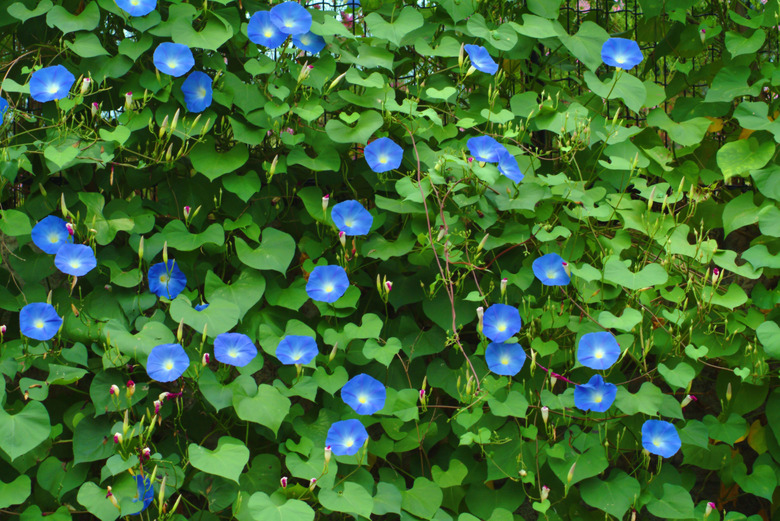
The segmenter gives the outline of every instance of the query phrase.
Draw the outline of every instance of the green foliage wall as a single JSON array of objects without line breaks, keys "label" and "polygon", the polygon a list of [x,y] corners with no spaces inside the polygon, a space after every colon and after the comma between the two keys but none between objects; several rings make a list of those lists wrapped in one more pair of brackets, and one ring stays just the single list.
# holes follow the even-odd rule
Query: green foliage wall
[{"label": "green foliage wall", "polygon": [[[778,280],[780,221],[778,2],[658,0],[564,4],[557,0],[444,0],[429,2],[366,0],[356,8],[324,3],[307,9],[327,47],[312,56],[288,43],[272,52],[247,40],[247,21],[271,5],[253,0],[160,0],[149,15],[131,18],[112,0],[22,0],[0,6],[2,95],[10,104],[0,127],[2,350],[0,354],[0,511],[4,519],[116,519],[144,509],[135,477],[151,480],[153,498],[139,518],[190,520],[432,519],[436,520],[769,519],[774,515],[780,471]],[[576,409],[573,390],[596,373],[578,363],[577,348],[583,335],[601,330],[615,335],[621,350],[619,362],[599,374],[618,388],[615,402],[604,414]],[[517,307],[524,323],[516,339],[529,358],[514,378],[489,371],[477,310],[501,303]],[[72,223],[75,242],[93,247],[98,267],[78,279],[60,273],[31,239],[33,225],[52,214]],[[179,79],[156,71],[152,53],[163,41],[184,44],[194,52],[195,68],[213,79],[213,103],[199,114],[187,111]],[[386,385],[386,406],[371,416],[358,416],[340,397],[342,385],[362,372]],[[55,339],[40,342],[20,334],[19,312],[27,304],[49,301],[65,321]],[[145,367],[154,346],[179,342],[192,362],[182,377],[168,384],[150,379]],[[492,135],[515,157],[525,178],[516,184],[491,164],[471,160],[467,139]],[[312,301],[305,289],[310,272],[320,265],[344,266],[351,286],[335,304]],[[29,96],[33,70],[63,64],[76,78],[68,97],[40,104]],[[369,440],[356,456],[325,456],[325,440],[332,423],[355,417],[367,428]],[[223,332],[244,332],[258,347],[259,355],[241,369],[214,360],[213,339]],[[330,214],[335,203],[355,199],[371,211],[370,233],[341,242]],[[641,430],[648,418],[671,422],[681,438],[681,450],[667,459],[643,450]],[[150,265],[171,259],[187,277],[186,289],[172,300],[151,293],[147,273]],[[645,60],[627,72],[602,63],[601,49],[611,35],[639,41]],[[315,337],[320,355],[301,368],[279,363],[275,348],[287,334]],[[388,136],[405,150],[400,168],[376,174],[364,160],[365,145]],[[533,275],[532,261],[555,252],[569,264],[571,283],[548,287]],[[471,70],[462,44],[483,45],[499,65],[496,75]]]}]

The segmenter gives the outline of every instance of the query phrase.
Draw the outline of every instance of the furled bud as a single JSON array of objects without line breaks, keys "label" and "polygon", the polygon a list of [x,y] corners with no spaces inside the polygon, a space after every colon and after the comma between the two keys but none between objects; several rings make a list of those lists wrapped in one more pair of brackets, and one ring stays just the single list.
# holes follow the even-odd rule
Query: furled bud
[{"label": "furled bud", "polygon": [[426,393],[425,389],[420,389],[419,392],[420,401],[423,402],[425,399]]},{"label": "furled bud", "polygon": [[87,77],[84,77],[82,81],[80,92],[81,95],[84,95],[89,89],[91,83],[91,79]]},{"label": "furled bud", "polygon": [[181,108],[178,108],[174,115],[174,116],[171,123],[170,132],[172,133],[176,130],[180,113]]},{"label": "furled bud", "polygon": [[729,401],[731,400],[732,396],[732,386],[730,382],[729,382],[727,386],[726,395],[726,400]]},{"label": "furled bud", "polygon": [[576,462],[574,463],[573,463],[568,472],[567,477],[567,483],[571,483],[573,479],[576,466]]},{"label": "furled bud", "polygon": [[326,467],[328,465],[332,455],[332,449],[330,445],[329,445],[325,447],[324,452],[324,459]]},{"label": "furled bud", "polygon": [[0,336],[4,335],[7,330],[7,326],[3,324],[4,325],[0,325]]},{"label": "furled bud", "polygon": [[154,403],[154,410],[155,414],[159,414],[162,406],[162,402],[159,400],[155,400]]},{"label": "furled bud", "polygon": [[541,492],[541,501],[544,502],[548,498],[550,490],[550,488],[545,485],[545,486],[542,487]]},{"label": "furled bud", "polygon": [[694,396],[689,394],[682,400],[681,404],[681,408],[685,407],[693,401],[697,401],[697,398]]},{"label": "furled bud", "polygon": [[134,381],[130,380],[128,380],[127,385],[127,390],[126,390],[128,398],[131,398],[135,392],[136,385],[135,385]]},{"label": "furled bud", "polygon": [[113,494],[112,491],[112,487],[108,485],[107,489],[107,493],[106,498],[109,499],[113,506],[120,510],[121,512],[121,508],[117,500]]},{"label": "furled bud", "polygon": [[482,332],[483,328],[483,325],[484,307],[481,306],[476,309],[476,311],[478,318],[478,331]]},{"label": "furled bud", "polygon": [[339,235],[338,233],[340,244],[341,242],[342,247],[346,247],[346,233],[343,231],[339,231]]},{"label": "furled bud", "polygon": [[571,271],[570,267],[568,263],[564,261],[562,264],[565,271],[570,278],[571,275]]},{"label": "furled bud", "polygon": [[139,242],[138,253],[139,261],[143,258],[144,252],[144,238],[142,235]]},{"label": "furled bud", "polygon": [[163,392],[159,394],[158,399],[161,402],[167,399],[170,393],[168,392]]},{"label": "furled bud", "polygon": [[151,456],[151,452],[150,448],[146,447],[144,447],[141,451],[139,457],[140,462],[142,463],[149,460]]},{"label": "furled bud", "polygon": [[389,295],[389,293],[392,289],[393,283],[390,281],[385,281],[385,285],[386,291]]},{"label": "furled bud", "polygon": [[329,194],[327,194],[322,197],[322,206],[323,212],[326,212],[329,204]]},{"label": "furled bud", "polygon": [[438,242],[442,240],[446,234],[446,228],[442,225],[441,224],[437,237],[436,241]]},{"label": "furled bud", "polygon": [[712,284],[715,285],[719,279],[720,271],[717,267],[713,269],[712,276]]},{"label": "furled bud", "polygon": [[484,247],[486,242],[489,237],[489,235],[490,234],[486,233],[479,243],[477,248],[477,252],[480,252]]},{"label": "furled bud", "polygon": [[210,360],[210,354],[207,352],[203,354],[202,360],[202,364],[203,366],[207,366],[209,364]]},{"label": "furled bud", "polygon": [[183,211],[184,216],[185,220],[188,219],[191,211],[191,207],[189,206],[184,206]]},{"label": "furled bud", "polygon": [[311,478],[309,485],[309,490],[313,490],[317,482],[317,478]]},{"label": "furled bud", "polygon": [[114,384],[115,385],[111,385],[110,390],[110,392],[109,390],[111,396],[118,396],[119,392],[119,390],[118,386]]},{"label": "furled bud", "polygon": [[113,435],[113,440],[115,444],[121,444],[123,440],[123,437],[121,433],[118,432]]},{"label": "furled bud", "polygon": [[525,469],[521,469],[518,473],[519,473],[520,477],[526,477],[527,475],[527,471]]},{"label": "furled bud", "polygon": [[502,297],[505,295],[507,287],[508,282],[508,278],[502,278],[500,284],[500,292]]},{"label": "furled bud", "polygon": [[168,116],[167,114],[164,118],[158,133],[158,138],[162,138],[166,131],[167,131],[168,125]]},{"label": "furled bud", "polygon": [[703,27],[700,31],[700,39],[703,44],[706,38],[706,29],[704,28]]},{"label": "furled bud", "polygon": [[286,488],[288,483],[288,478],[285,476],[284,476],[280,479],[280,483],[282,488]]},{"label": "furled bud", "polygon": [[716,504],[713,502],[708,502],[705,508],[704,518],[706,519],[712,512],[716,507]]},{"label": "furled bud", "polygon": [[73,224],[69,223],[66,223],[66,229],[67,229],[70,236],[74,236],[74,229]]},{"label": "furled bud", "polygon": [[130,110],[132,110],[133,106],[133,96],[132,92],[128,91],[125,95],[125,109],[129,111]]},{"label": "furled bud", "polygon": [[463,42],[460,49],[459,53],[458,62],[459,68],[462,68],[463,64],[465,60],[465,42]]},{"label": "furled bud", "polygon": [[546,406],[542,406],[541,409],[541,414],[544,424],[546,425],[548,421],[549,415],[549,408]]},{"label": "furled bud", "polygon": [[99,103],[95,102],[93,102],[91,106],[91,114],[93,118],[97,116],[99,111]]},{"label": "furled bud", "polygon": [[329,362],[333,361],[337,353],[338,349],[338,342],[336,342],[333,347],[329,355]]}]

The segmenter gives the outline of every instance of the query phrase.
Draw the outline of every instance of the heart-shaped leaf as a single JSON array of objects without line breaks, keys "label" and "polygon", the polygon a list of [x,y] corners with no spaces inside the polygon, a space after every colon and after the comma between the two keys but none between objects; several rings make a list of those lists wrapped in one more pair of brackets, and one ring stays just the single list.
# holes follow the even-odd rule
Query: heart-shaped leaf
[{"label": "heart-shaped leaf", "polygon": [[124,144],[131,135],[131,131],[127,127],[123,126],[118,126],[112,131],[108,131],[105,129],[100,129],[99,132],[100,138],[106,141],[115,141],[120,145]]},{"label": "heart-shaped leaf", "polygon": [[242,317],[236,304],[227,300],[215,299],[209,302],[209,306],[201,311],[195,310],[191,302],[184,295],[180,295],[171,303],[170,312],[171,318],[177,323],[183,320],[185,324],[202,333],[205,327],[208,336],[212,338],[220,334],[230,331]]},{"label": "heart-shaped leaf", "polygon": [[79,152],[78,147],[69,146],[65,146],[59,149],[49,144],[44,150],[44,157],[56,165],[60,169],[75,159]]},{"label": "heart-shaped leaf", "polygon": [[34,401],[27,404],[18,414],[10,415],[0,408],[0,448],[8,454],[12,460],[28,452],[47,439],[51,431],[49,415],[45,406],[41,402]]},{"label": "heart-shaped leaf", "polygon": [[262,233],[262,238],[260,246],[254,250],[241,238],[235,238],[236,249],[239,260],[249,267],[261,270],[273,270],[284,274],[292,261],[295,251],[295,241],[291,235],[272,228],[265,228]]},{"label": "heart-shaped leaf", "polygon": [[325,128],[328,137],[335,142],[340,143],[354,143],[367,144],[371,136],[383,125],[384,121],[382,115],[373,110],[369,110],[360,114],[359,120],[354,127],[348,126],[336,119],[331,119],[326,123]]},{"label": "heart-shaped leaf", "polygon": [[249,449],[239,440],[228,436],[224,436],[219,439],[216,447],[213,451],[195,444],[190,444],[188,448],[188,455],[192,466],[206,473],[224,477],[237,483],[240,475],[249,460]]},{"label": "heart-shaped leaf", "polygon": [[211,136],[207,136],[202,143],[195,146],[190,154],[190,158],[195,169],[213,181],[221,176],[236,170],[245,164],[249,156],[246,146],[242,144],[237,144],[231,149],[225,152],[216,152],[214,138]]},{"label": "heart-shaped leaf", "polygon": [[262,492],[255,492],[250,498],[248,504],[249,511],[253,519],[257,521],[313,521],[315,514],[314,510],[305,502],[297,499],[287,499],[282,493],[276,493],[269,497],[268,495]]},{"label": "heart-shaped leaf", "polygon": [[291,404],[290,400],[281,394],[277,388],[262,383],[258,388],[257,393],[251,397],[241,394],[239,390],[235,390],[233,405],[239,418],[246,421],[251,421],[266,427],[276,434],[289,411]]}]

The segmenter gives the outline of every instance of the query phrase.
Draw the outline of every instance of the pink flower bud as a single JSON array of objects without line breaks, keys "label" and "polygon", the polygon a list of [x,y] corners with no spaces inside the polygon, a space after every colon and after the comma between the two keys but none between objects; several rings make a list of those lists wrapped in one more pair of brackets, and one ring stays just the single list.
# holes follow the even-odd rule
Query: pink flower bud
[{"label": "pink flower bud", "polygon": [[541,406],[541,413],[543,421],[546,426],[549,416],[549,409],[547,406],[543,406],[542,408]]},{"label": "pink flower bud", "polygon": [[713,502],[708,502],[705,508],[704,518],[706,519],[712,512],[712,511],[716,509],[716,504]]},{"label": "pink flower bud", "polygon": [[149,460],[151,456],[151,451],[148,447],[144,447],[141,451],[139,455],[139,461],[142,463]]},{"label": "pink flower bud", "polygon": [[503,297],[506,292],[507,285],[508,283],[508,279],[506,278],[502,278],[500,284],[500,291]]},{"label": "pink flower bud", "polygon": [[472,157],[468,157],[467,161],[468,163],[472,163],[474,160],[474,158]]},{"label": "pink flower bud", "polygon": [[74,236],[74,229],[73,224],[69,223],[66,223],[66,229],[67,229],[70,236]]},{"label": "pink flower bud", "polygon": [[154,410],[155,414],[159,414],[160,411],[162,406],[162,402],[160,400],[156,400],[155,402],[154,400]]},{"label": "pink flower bud", "polygon": [[681,404],[681,408],[685,407],[693,401],[695,401],[698,399],[694,396],[689,394],[682,400]]},{"label": "pink flower bud", "polygon": [[712,278],[712,283],[714,286],[717,282],[719,278],[720,274],[720,271],[717,267],[713,269]]},{"label": "pink flower bud", "polygon": [[322,197],[322,205],[323,211],[324,213],[327,209],[329,204],[329,194],[327,194]]},{"label": "pink flower bud", "polygon": [[114,396],[118,396],[119,392],[119,390],[118,386],[114,384],[110,388],[110,395]]},{"label": "pink flower bud", "polygon": [[476,311],[478,318],[478,331],[482,331],[483,327],[483,323],[484,307],[481,306],[476,309]]},{"label": "pink flower bud", "polygon": [[389,293],[392,289],[393,283],[390,281],[386,281],[385,284],[387,293]]},{"label": "pink flower bud", "polygon": [[285,475],[284,477],[282,477],[280,481],[281,485],[282,488],[286,488],[288,483],[288,479]]},{"label": "pink flower bud", "polygon": [[202,360],[202,364],[203,366],[207,366],[209,364],[210,360],[210,354],[207,352],[203,354]]},{"label": "pink flower bud", "polygon": [[163,392],[159,394],[158,399],[161,402],[167,399],[169,394],[168,392]]},{"label": "pink flower bud", "polygon": [[346,247],[346,233],[343,231],[339,231],[339,240],[342,246],[342,247]]},{"label": "pink flower bud", "polygon": [[420,389],[419,394],[420,400],[422,401],[425,399],[426,393],[425,389]]},{"label": "pink flower bud", "polygon": [[80,94],[84,94],[88,91],[90,86],[91,80],[90,78],[86,77],[87,78],[83,78],[80,91]]},{"label": "pink flower bud", "polygon": [[550,490],[550,488],[545,485],[545,486],[542,487],[541,492],[541,501],[544,502],[548,498]]},{"label": "pink flower bud", "polygon": [[5,325],[0,325],[0,335],[4,335],[7,330],[7,326]]},{"label": "pink flower bud", "polygon": [[330,445],[329,445],[325,447],[324,452],[324,457],[326,466],[329,462],[331,458],[332,453],[332,449]]},{"label": "pink flower bud", "polygon": [[135,391],[135,383],[131,380],[130,379],[127,383],[127,395],[128,397],[132,397]]},{"label": "pink flower bud", "polygon": [[189,206],[184,206],[183,211],[185,219],[187,219],[189,216],[191,211],[191,207]]},{"label": "pink flower bud", "polygon": [[97,102],[93,102],[91,108],[91,114],[93,118],[98,115],[99,109],[99,105]]},{"label": "pink flower bud", "polygon": [[311,478],[309,485],[309,490],[313,490],[317,482],[317,478]]},{"label": "pink flower bud", "polygon": [[119,444],[123,442],[122,441],[123,438],[121,433],[118,432],[113,435],[113,439],[115,444]]},{"label": "pink flower bud", "polygon": [[128,91],[125,95],[125,109],[130,111],[133,107],[133,96],[132,92]]}]

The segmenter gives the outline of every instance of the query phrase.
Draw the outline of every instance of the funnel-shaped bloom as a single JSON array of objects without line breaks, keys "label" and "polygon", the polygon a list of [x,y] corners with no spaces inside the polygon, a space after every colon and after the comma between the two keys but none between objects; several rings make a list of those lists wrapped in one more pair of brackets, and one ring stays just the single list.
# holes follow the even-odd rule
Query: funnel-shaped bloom
[{"label": "funnel-shaped bloom", "polygon": [[31,234],[32,239],[35,245],[48,254],[56,254],[62,245],[68,242],[73,242],[68,230],[66,221],[58,217],[50,215],[38,222],[33,228]]},{"label": "funnel-shaped bloom", "polygon": [[483,334],[493,342],[503,342],[510,338],[520,330],[522,326],[522,321],[518,309],[509,305],[499,304],[493,304],[484,312],[483,321]]},{"label": "funnel-shaped bloom", "polygon": [[57,313],[55,309],[51,304],[45,303],[31,303],[23,307],[19,314],[20,326],[21,333],[30,338],[41,341],[46,341],[52,339],[58,332],[62,324],[63,320]]},{"label": "funnel-shaped bloom", "polygon": [[318,347],[315,339],[309,336],[289,335],[282,339],[276,349],[275,355],[283,364],[288,365],[300,364],[305,365],[311,362],[318,353]]},{"label": "funnel-shaped bloom", "polygon": [[151,379],[161,382],[170,382],[179,378],[189,367],[190,361],[182,346],[178,344],[164,344],[154,347],[148,357],[146,367],[147,373]]},{"label": "funnel-shaped bloom", "polygon": [[312,24],[312,16],[306,9],[296,2],[292,1],[287,1],[273,7],[270,11],[270,16],[271,20],[280,32],[291,35],[295,35],[307,33],[310,29]]},{"label": "funnel-shaped bloom", "polygon": [[333,206],[331,217],[339,230],[344,232],[347,236],[365,235],[369,232],[373,223],[373,217],[358,201],[352,200],[347,200]]},{"label": "funnel-shaped bloom", "polygon": [[403,149],[390,139],[386,137],[382,137],[373,141],[366,146],[364,150],[364,156],[371,170],[377,173],[383,173],[398,168],[402,162],[403,156]]},{"label": "funnel-shaped bloom", "polygon": [[271,20],[269,11],[258,11],[249,19],[247,30],[247,35],[252,42],[258,45],[262,45],[270,49],[276,48],[282,44],[288,35],[278,29]]},{"label": "funnel-shaped bloom", "polygon": [[607,65],[628,70],[642,62],[643,56],[638,44],[634,41],[622,38],[610,38],[602,45],[601,55],[603,62]]},{"label": "funnel-shaped bloom", "polygon": [[3,98],[0,98],[0,123],[2,122],[2,118],[9,107],[8,101]]},{"label": "funnel-shaped bloom", "polygon": [[498,158],[498,168],[501,173],[516,183],[518,183],[522,181],[524,177],[519,167],[519,165],[514,155],[509,152],[504,148],[504,150],[500,150]]},{"label": "funnel-shaped bloom", "polygon": [[681,447],[681,440],[677,431],[673,424],[660,420],[647,420],[642,427],[642,441],[643,447],[653,454],[668,458],[676,454]]},{"label": "funnel-shaped bloom", "polygon": [[380,410],[384,407],[386,399],[386,388],[380,381],[364,373],[354,377],[345,384],[341,390],[341,396],[344,402],[346,403],[359,414],[364,415],[370,415]]},{"label": "funnel-shaped bloom", "polygon": [[252,341],[247,335],[239,333],[222,333],[215,338],[214,343],[214,355],[219,362],[238,367],[243,367],[250,363],[257,355],[257,349]]},{"label": "funnel-shaped bloom", "polygon": [[501,153],[507,152],[506,148],[490,136],[481,136],[477,137],[471,138],[467,141],[467,146],[471,154],[477,161],[495,163],[499,161]]},{"label": "funnel-shaped bloom", "polygon": [[333,423],[328,431],[326,439],[326,446],[330,446],[333,454],[339,456],[350,455],[355,455],[364,444],[368,438],[368,434],[365,428],[359,420],[354,419],[350,419]]},{"label": "funnel-shaped bloom", "polygon": [[39,69],[32,74],[29,84],[30,94],[35,101],[42,102],[46,102],[67,97],[71,87],[75,81],[74,75],[61,65],[57,65]]},{"label": "funnel-shaped bloom", "polygon": [[593,375],[587,384],[577,385],[574,391],[574,396],[575,406],[584,411],[604,412],[608,410],[614,401],[617,393],[617,388],[614,384],[606,383],[600,375]]},{"label": "funnel-shaped bloom", "polygon": [[498,64],[493,60],[486,48],[476,45],[465,45],[464,48],[468,55],[472,66],[479,71],[482,72],[493,75],[498,71]]},{"label": "funnel-shaped bloom", "polygon": [[534,260],[532,264],[532,269],[535,276],[541,281],[543,285],[552,286],[560,286],[569,284],[570,277],[565,268],[566,263],[562,257],[555,253],[549,253]]},{"label": "funnel-shaped bloom", "polygon": [[154,488],[149,478],[141,475],[136,475],[135,478],[138,492],[136,498],[133,498],[133,502],[137,502],[142,501],[143,503],[142,509],[135,514],[139,514],[148,508],[154,498]]},{"label": "funnel-shaped bloom", "polygon": [[181,88],[187,108],[191,112],[196,113],[201,112],[210,106],[212,102],[212,79],[205,73],[197,71],[189,75],[182,84]]},{"label": "funnel-shaped bloom", "polygon": [[195,64],[195,60],[191,51],[186,45],[168,42],[162,42],[156,49],[153,55],[153,61],[158,70],[164,73],[175,77],[179,77],[190,71]]},{"label": "funnel-shaped bloom", "polygon": [[186,286],[187,279],[174,260],[169,259],[167,263],[158,263],[151,266],[148,273],[149,285],[150,291],[159,297],[164,297],[173,300]]},{"label": "funnel-shaped bloom", "polygon": [[296,35],[292,37],[293,44],[300,49],[316,55],[325,47],[326,43],[323,37],[315,34],[310,31],[300,35]]},{"label": "funnel-shaped bloom", "polygon": [[131,16],[144,16],[150,13],[156,8],[157,0],[116,0],[117,5]]},{"label": "funnel-shaped bloom", "polygon": [[62,272],[69,275],[77,276],[82,276],[95,268],[97,263],[93,250],[89,246],[80,244],[66,244],[62,245],[57,252],[54,262],[56,267]]},{"label": "funnel-shaped bloom", "polygon": [[620,348],[614,336],[608,332],[591,332],[583,335],[579,340],[577,354],[577,358],[582,365],[597,370],[605,370],[614,364],[617,360],[621,352]]},{"label": "funnel-shaped bloom", "polygon": [[492,342],[487,347],[485,353],[485,359],[488,366],[492,372],[500,375],[513,376],[521,370],[527,357],[523,348],[517,343],[511,344],[496,342]]},{"label": "funnel-shaped bloom", "polygon": [[359,8],[361,4],[359,0],[346,0],[345,7],[354,8]]},{"label": "funnel-shaped bloom", "polygon": [[204,304],[199,304],[194,307],[195,310],[199,312],[205,310],[210,305],[207,303],[202,303]]},{"label": "funnel-shaped bloom", "polygon": [[308,296],[317,301],[329,303],[335,302],[345,293],[349,286],[349,280],[345,271],[341,266],[335,265],[328,265],[324,266],[318,266],[310,273],[306,288]]}]

